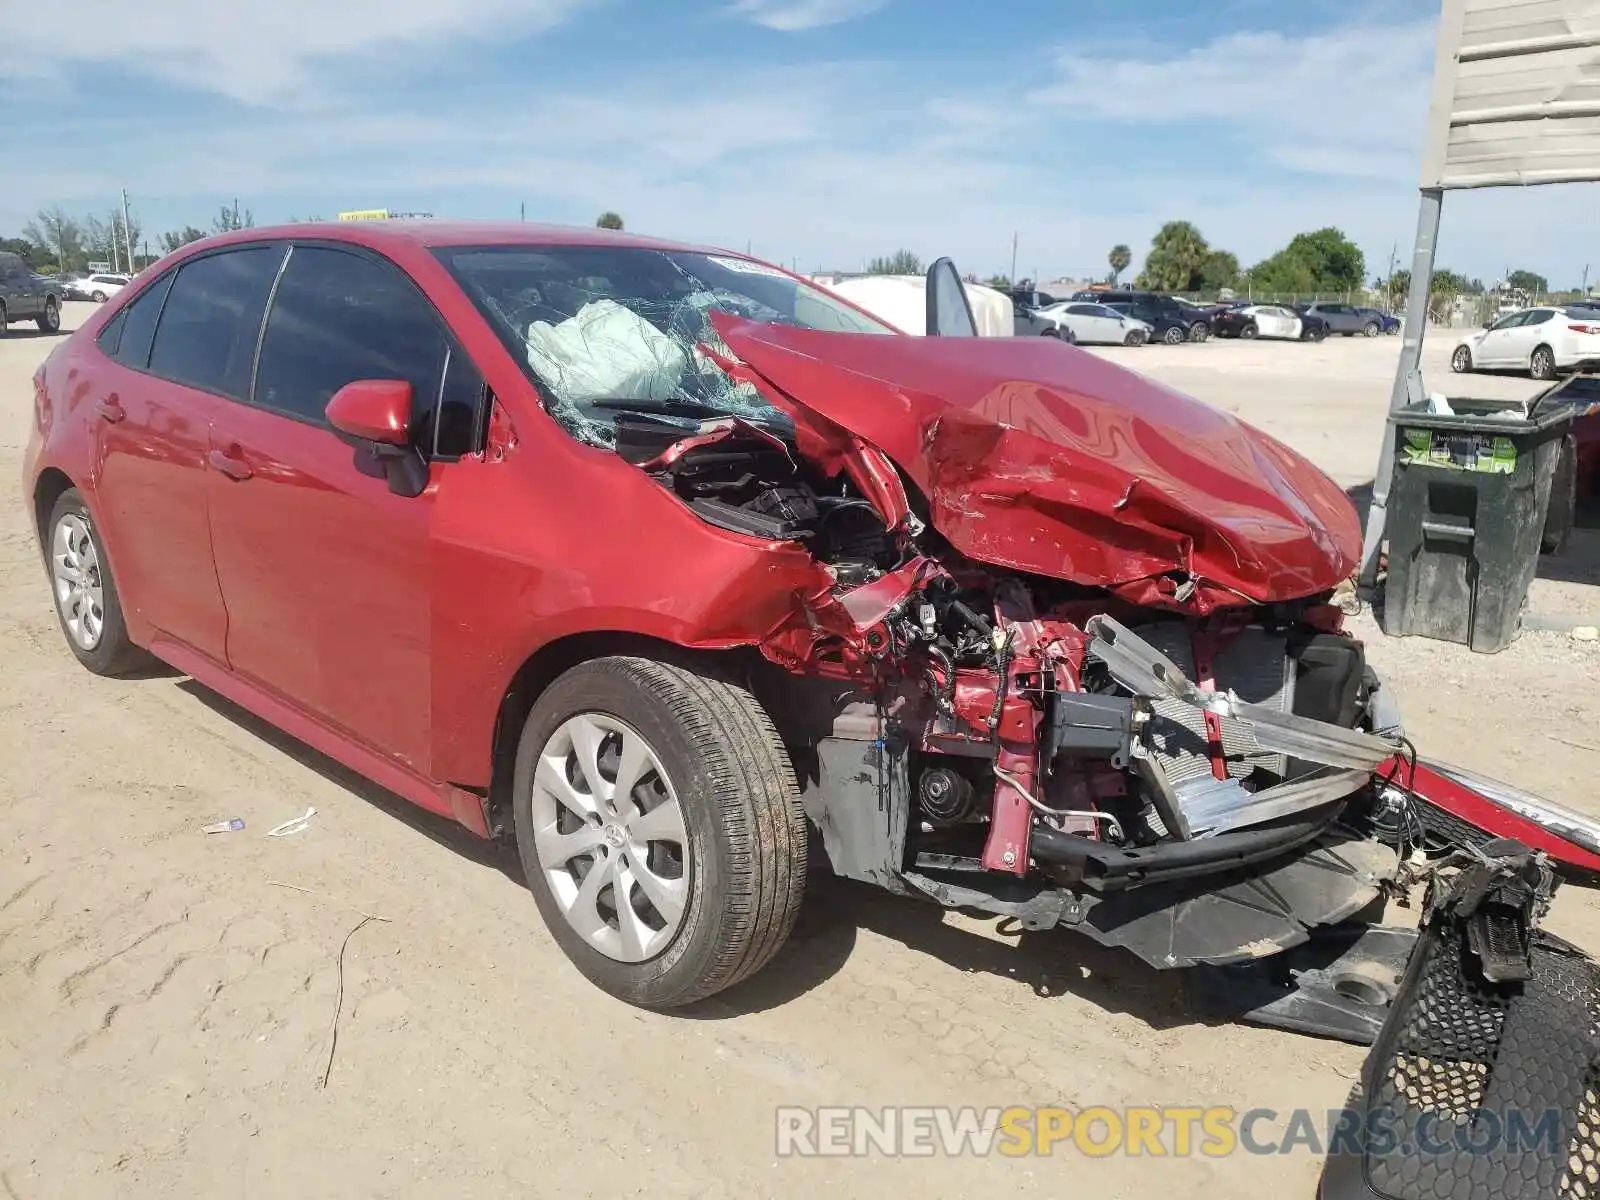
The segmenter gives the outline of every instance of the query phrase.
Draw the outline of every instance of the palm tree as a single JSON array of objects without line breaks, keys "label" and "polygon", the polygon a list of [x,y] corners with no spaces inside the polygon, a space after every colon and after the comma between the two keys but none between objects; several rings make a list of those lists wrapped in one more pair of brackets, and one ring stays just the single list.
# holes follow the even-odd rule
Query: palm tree
[{"label": "palm tree", "polygon": [[606,211],[599,216],[596,222],[597,227],[610,230],[620,230],[624,228],[623,220],[620,215],[612,211]]},{"label": "palm tree", "polygon": [[1112,270],[1112,283],[1116,284],[1121,273],[1130,266],[1132,257],[1130,248],[1124,244],[1117,244],[1111,250],[1108,257],[1108,262]]}]

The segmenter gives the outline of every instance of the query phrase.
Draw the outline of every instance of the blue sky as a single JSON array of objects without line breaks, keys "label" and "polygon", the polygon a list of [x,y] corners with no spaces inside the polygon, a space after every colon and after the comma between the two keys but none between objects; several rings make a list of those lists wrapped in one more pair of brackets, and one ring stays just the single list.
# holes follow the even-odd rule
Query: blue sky
[{"label": "blue sky", "polygon": [[[1295,232],[1334,223],[1359,241],[1374,273],[1410,248],[1438,0],[1072,0],[1002,4],[941,0],[277,0],[257,7],[204,0],[77,0],[69,6],[0,0],[0,235],[13,234],[42,205],[104,212],[126,186],[146,234],[208,220],[234,196],[261,221],[379,206],[468,217],[516,217],[588,224],[601,209],[617,209],[635,230],[741,248],[801,268],[849,268],[903,245],[928,258],[949,252],[966,271],[1010,270],[1012,233],[1019,235],[1018,273],[1044,278],[1104,273],[1108,247],[1126,241],[1138,258],[1161,221],[1184,217],[1248,265],[1277,249]],[[1447,198],[1440,264],[1493,281],[1509,264],[1575,284],[1585,261],[1576,188],[1458,193]]]}]

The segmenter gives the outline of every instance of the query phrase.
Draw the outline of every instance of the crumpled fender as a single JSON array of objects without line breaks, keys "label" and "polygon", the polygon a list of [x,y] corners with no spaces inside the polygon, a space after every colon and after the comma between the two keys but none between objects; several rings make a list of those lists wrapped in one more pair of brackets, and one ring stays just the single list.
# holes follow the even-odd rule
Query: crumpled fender
[{"label": "crumpled fender", "polygon": [[800,414],[799,423],[845,432],[851,440],[801,443],[801,453],[837,463],[861,445],[884,453],[923,491],[933,526],[961,553],[978,561],[1108,589],[1130,603],[1203,613],[1217,607],[1303,598],[1331,589],[1354,570],[1361,535],[1355,509],[1336,483],[1287,447],[1233,417],[1083,352],[1047,339],[895,338],[812,331],[715,315],[715,327],[741,363]]}]

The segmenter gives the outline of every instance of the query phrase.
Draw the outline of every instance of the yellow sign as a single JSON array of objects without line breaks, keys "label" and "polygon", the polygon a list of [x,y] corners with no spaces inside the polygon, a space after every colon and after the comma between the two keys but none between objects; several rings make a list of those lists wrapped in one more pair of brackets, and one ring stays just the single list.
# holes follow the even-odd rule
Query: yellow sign
[{"label": "yellow sign", "polygon": [[382,220],[389,217],[388,209],[371,209],[369,210],[356,210],[341,212],[337,215],[340,221]]}]

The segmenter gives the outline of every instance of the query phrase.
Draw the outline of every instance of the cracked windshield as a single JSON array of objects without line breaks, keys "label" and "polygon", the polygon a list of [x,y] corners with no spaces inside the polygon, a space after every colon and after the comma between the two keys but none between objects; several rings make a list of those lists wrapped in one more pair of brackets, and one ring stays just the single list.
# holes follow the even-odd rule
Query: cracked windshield
[{"label": "cracked windshield", "polygon": [[558,247],[479,248],[439,253],[539,388],[549,411],[572,435],[589,444],[612,447],[618,412],[637,412],[694,425],[703,419],[732,415],[762,423],[787,422],[750,384],[732,380],[700,347],[722,345],[708,317],[713,312],[815,330],[861,334],[893,334],[883,324],[775,268],[742,257],[640,248]]}]

